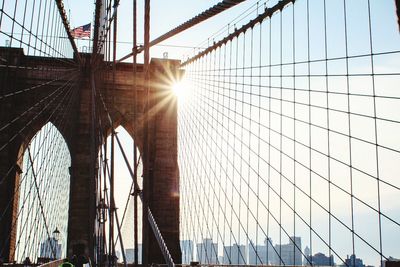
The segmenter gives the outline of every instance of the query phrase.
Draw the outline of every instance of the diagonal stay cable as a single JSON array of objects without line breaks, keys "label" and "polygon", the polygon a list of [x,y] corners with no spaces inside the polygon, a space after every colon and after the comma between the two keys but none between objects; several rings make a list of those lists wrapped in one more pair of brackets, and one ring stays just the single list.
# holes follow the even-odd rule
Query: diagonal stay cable
[{"label": "diagonal stay cable", "polygon": [[[130,190],[126,201],[124,210],[123,215],[121,219],[121,229],[123,226],[124,220],[125,218],[129,203],[130,199],[132,195],[132,193],[131,193],[134,188],[134,181],[132,181]],[[141,160],[141,156],[140,155],[137,162],[135,167],[137,170],[138,165],[139,165]],[[120,237],[118,233],[115,243],[117,243],[118,239]],[[133,192],[133,194],[137,194],[139,192]]]},{"label": "diagonal stay cable", "polygon": [[[5,147],[11,142],[24,130],[32,124],[38,117],[41,113],[39,113],[33,118],[21,129],[17,132],[16,132],[14,136],[12,136],[8,142],[9,143],[4,144],[0,149],[1,150]],[[54,111],[50,114],[47,120],[47,122],[52,118],[56,111],[61,105],[62,101],[65,101],[64,100],[67,95],[66,93],[63,97],[61,103],[60,101]],[[11,167],[6,174],[5,177],[0,178],[0,184],[2,184],[7,176],[8,175],[9,175],[12,170],[12,167]],[[52,99],[43,109],[42,111],[46,110],[52,102],[56,99]],[[56,98],[61,95],[62,91],[60,94],[56,96]],[[68,105],[69,107],[70,105],[70,101]],[[72,91],[72,89],[68,90],[71,91]],[[72,88],[71,86],[68,88]],[[22,156],[23,155],[19,156],[22,157]],[[64,84],[63,87],[65,86]],[[20,159],[19,157],[18,160]]]},{"label": "diagonal stay cable", "polygon": [[69,40],[71,45],[78,60],[81,65],[82,63],[82,61],[76,45],[72,36],[70,27],[68,19],[63,5],[62,0],[56,0],[57,5],[62,21]]},{"label": "diagonal stay cable", "polygon": [[[316,204],[326,212],[328,212],[325,207],[323,207],[320,203],[310,196],[305,192],[297,185],[293,184],[288,177],[282,174],[281,174],[283,178],[293,185],[300,191],[308,197],[310,198],[310,200]],[[322,241],[327,245],[328,245],[313,228],[311,228],[309,224],[287,203],[283,198],[282,200],[284,204],[290,209],[297,214],[302,221],[307,225],[310,227],[310,228],[320,239]],[[380,252],[357,233],[353,233],[367,245],[378,253],[380,253]],[[351,228],[338,218],[334,215],[332,214],[330,215],[351,232]],[[352,195],[352,197],[377,212],[379,212],[377,210],[373,208],[363,201],[357,198],[356,196]],[[380,214],[399,226],[399,223],[395,221],[391,218],[382,213],[380,213]],[[276,190],[271,187],[271,185],[267,183],[267,185],[279,198],[279,193],[275,191]],[[273,169],[278,173],[280,173],[278,169],[268,164]],[[320,175],[313,170],[310,170],[311,172],[317,174],[319,177]],[[345,190],[337,186],[339,190],[340,189],[346,193],[347,193]],[[344,261],[339,255],[335,253],[340,259],[344,262]],[[272,145],[270,146],[277,150],[279,149],[277,148]],[[332,185],[335,185],[335,183],[331,182]],[[286,232],[286,234],[290,239],[290,237]],[[383,254],[382,256],[386,259],[386,258]],[[327,179],[323,177],[322,177],[320,178]],[[283,151],[282,153],[286,155]],[[301,164],[300,162],[297,163]],[[350,193],[347,194],[351,195]],[[331,250],[334,252],[336,251]]]},{"label": "diagonal stay cable", "polygon": [[[149,207],[147,207],[148,216],[147,217],[149,223],[155,236],[157,241],[165,260],[169,266],[175,266],[171,255],[168,249],[160,231],[158,227],[155,219]],[[112,130],[117,141],[119,147],[124,158],[126,165],[128,168],[131,177],[133,181],[135,181],[134,177],[134,173],[131,167],[127,158],[124,150],[117,135],[116,136],[115,131],[112,127],[111,131]],[[110,125],[114,125],[110,114],[108,110],[101,92],[98,92],[99,98],[102,103],[103,109],[108,120]],[[143,195],[141,192],[139,195],[143,204]],[[135,183],[136,188],[140,188],[136,181]],[[108,164],[106,162],[106,168],[108,168]]]},{"label": "diagonal stay cable", "polygon": [[59,91],[61,91],[56,95],[55,95],[53,99],[51,99],[41,111],[41,112],[37,114],[9,140],[9,142],[0,147],[0,151],[2,150],[12,141],[25,129],[30,125],[31,125],[33,121],[37,119],[43,112],[45,110],[64,92],[62,89],[66,88],[66,84],[70,83],[75,77],[74,77],[61,86],[56,90],[49,95],[42,99],[32,107],[25,111],[16,118],[15,118],[10,122],[3,126],[0,130],[0,132],[5,129],[11,125],[19,119],[25,114],[27,113],[35,107],[38,106],[47,99],[51,96]]},{"label": "diagonal stay cable", "polygon": [[[43,103],[47,100],[52,97],[62,89],[65,87],[64,84],[42,99],[23,112],[18,116],[13,119],[0,128],[0,132],[11,126],[14,123],[20,119],[24,116],[30,111],[37,107],[42,103]],[[72,80],[76,77],[75,73],[72,73],[71,77],[66,83],[66,84]]]},{"label": "diagonal stay cable", "polygon": [[[220,13],[246,0],[224,0],[210,8],[204,11],[198,15],[180,25],[164,34],[153,40],[149,44],[150,47],[160,43],[165,40],[182,32]],[[144,47],[141,47],[118,60],[120,62],[129,58],[135,53],[138,54],[144,51]],[[137,48],[132,48],[135,49]]]},{"label": "diagonal stay cable", "polygon": [[9,97],[11,97],[34,90],[51,84],[55,82],[59,81],[72,74],[70,72],[66,71],[66,74],[56,79],[51,80],[47,82],[41,84],[26,88],[10,93],[3,95],[0,96],[0,100],[3,100]]},{"label": "diagonal stay cable", "polygon": [[240,28],[236,30],[220,41],[214,44],[205,50],[199,53],[193,57],[182,63],[181,62],[181,66],[184,66],[205,55],[211,52],[237,37],[242,33],[246,32],[247,30],[252,28],[252,27],[258,23],[260,23],[265,19],[272,16],[277,11],[281,10],[287,5],[291,3],[293,3],[297,0],[282,0],[277,3],[277,4],[270,8],[265,8],[265,12],[261,14],[251,21]]},{"label": "diagonal stay cable", "polygon": [[[34,167],[30,149],[30,144],[27,149],[30,163],[32,167],[32,173],[34,180],[34,184],[36,189],[40,207],[40,210],[44,220],[44,224],[48,238],[50,238],[50,234],[47,223],[46,216],[44,212],[43,204],[41,198],[38,185],[37,183],[37,179]],[[52,252],[55,258],[56,254],[53,245],[52,248]]]},{"label": "diagonal stay cable", "polygon": [[[27,196],[22,199],[22,204],[21,208],[15,218],[13,224],[14,226],[28,199],[28,195],[29,195],[32,189],[32,183],[31,186],[27,195]],[[0,217],[0,221],[1,221],[5,213],[6,213],[10,206],[13,198],[11,198],[11,199],[7,205],[7,206],[3,212]],[[65,117],[66,113],[65,113],[61,115],[63,117],[57,116],[54,121],[65,121]],[[56,112],[64,100],[59,103],[57,107],[50,116],[47,120],[47,122],[51,120],[50,119]],[[42,147],[43,143],[39,148],[37,152],[33,155],[32,159],[34,162],[36,158],[39,157],[39,151]],[[17,188],[15,188],[14,193],[21,189],[20,188],[20,187],[23,181],[26,177],[26,175],[25,174],[23,178],[20,182]],[[70,107],[73,102],[73,97],[70,97],[68,105]],[[27,168],[27,172],[31,169],[33,165],[29,165]],[[14,167],[11,167],[5,177],[7,177],[10,172],[13,168]],[[29,214],[32,209],[33,206],[30,206],[28,212]],[[65,122],[61,128],[61,130],[65,128]],[[25,220],[25,222],[22,227],[23,227],[22,230],[25,228],[26,222]],[[44,138],[45,141],[48,137],[48,133]],[[9,239],[11,234],[11,232],[8,237],[5,240],[5,241]],[[53,146],[53,150],[57,150],[57,148]],[[4,178],[2,178],[0,182],[1,183],[2,183]],[[64,99],[67,95],[63,97]],[[70,90],[71,92],[74,90]],[[23,156],[22,154],[21,157]]]}]

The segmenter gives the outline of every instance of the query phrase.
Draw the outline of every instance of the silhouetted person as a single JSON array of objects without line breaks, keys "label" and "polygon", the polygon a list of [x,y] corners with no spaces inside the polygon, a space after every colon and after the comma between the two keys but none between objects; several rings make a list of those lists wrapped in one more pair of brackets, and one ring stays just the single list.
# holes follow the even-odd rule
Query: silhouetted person
[{"label": "silhouetted person", "polygon": [[31,262],[30,258],[28,257],[27,256],[23,262],[23,265],[26,266],[31,266],[32,263]]},{"label": "silhouetted person", "polygon": [[68,258],[66,258],[62,261],[64,262],[58,267],[73,267],[74,265],[73,264],[69,262]]},{"label": "silhouetted person", "polygon": [[70,262],[72,263],[70,264],[74,264],[72,265],[77,266],[77,256],[75,255],[73,255]]},{"label": "silhouetted person", "polygon": [[76,264],[75,266],[78,267],[83,267],[83,265],[88,263],[89,262],[85,255],[81,254],[77,257]]}]

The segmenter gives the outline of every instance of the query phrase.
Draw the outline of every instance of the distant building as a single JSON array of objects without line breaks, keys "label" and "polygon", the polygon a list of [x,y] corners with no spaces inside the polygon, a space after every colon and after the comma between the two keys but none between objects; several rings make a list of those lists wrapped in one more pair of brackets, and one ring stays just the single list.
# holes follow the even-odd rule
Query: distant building
[{"label": "distant building", "polygon": [[198,261],[203,264],[217,264],[218,262],[218,244],[216,243],[212,243],[212,239],[205,239],[204,238],[203,243],[198,243],[197,246],[197,250],[196,252]]},{"label": "distant building", "polygon": [[348,255],[346,260],[345,258],[345,263],[347,266],[356,267],[365,267],[364,263],[363,265],[363,260],[359,258],[357,258],[353,253],[349,258]]},{"label": "distant building", "polygon": [[266,238],[264,242],[264,245],[257,245],[251,242],[248,249],[249,251],[249,264],[252,265],[265,265],[269,264],[271,265],[276,263],[277,253],[276,255],[275,249],[273,245],[272,239],[268,238]]},{"label": "distant building", "polygon": [[61,259],[62,250],[61,249],[61,244],[59,244],[57,240],[53,237],[46,239],[45,241],[41,243],[40,248],[40,258],[57,259]]},{"label": "distant building", "polygon": [[[125,254],[127,262],[128,263],[134,263],[134,250],[133,248],[129,248],[125,250]],[[138,264],[141,264],[142,262],[142,244],[138,244]]]},{"label": "distant building", "polygon": [[134,250],[133,248],[129,248],[125,250],[125,254],[127,262],[128,263],[134,263]]},{"label": "distant building", "polygon": [[263,265],[267,263],[267,257],[266,246],[262,245],[257,245],[251,242],[250,242],[248,250],[249,250],[249,264],[252,265]]},{"label": "distant building", "polygon": [[305,256],[303,261],[303,265],[305,266],[310,265],[312,265],[311,252],[309,247],[307,245],[304,250],[304,254]]},{"label": "distant building", "polygon": [[333,255],[329,256],[329,257],[322,253],[318,253],[314,254],[311,258],[311,256],[309,252],[306,254],[305,252],[306,257],[305,255],[304,265],[310,265],[329,266],[333,266],[334,264],[334,260]]},{"label": "distant building", "polygon": [[382,267],[389,267],[400,266],[400,259],[398,259],[394,258],[390,256],[389,255],[388,260],[386,260],[382,261],[381,266]]},{"label": "distant building", "polygon": [[182,264],[190,264],[190,262],[194,260],[194,245],[192,240],[182,240],[181,242],[180,240],[180,245],[182,253]]},{"label": "distant building", "polygon": [[302,265],[301,241],[301,237],[298,237],[294,236],[289,238],[289,242],[288,244],[278,245],[280,244],[275,245],[275,249],[277,254],[278,254],[277,262],[276,262],[272,264],[281,265]]},{"label": "distant building", "polygon": [[246,249],[244,245],[233,244],[232,246],[224,246],[223,255],[223,264],[246,264]]}]

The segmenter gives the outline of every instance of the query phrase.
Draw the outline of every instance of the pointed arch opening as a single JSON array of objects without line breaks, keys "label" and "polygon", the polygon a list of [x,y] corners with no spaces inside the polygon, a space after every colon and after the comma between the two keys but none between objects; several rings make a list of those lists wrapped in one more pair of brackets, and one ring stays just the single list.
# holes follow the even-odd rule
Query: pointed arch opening
[{"label": "pointed arch opening", "polygon": [[[114,231],[112,245],[115,249],[118,262],[123,262],[122,249],[125,253],[126,257],[126,261],[130,264],[134,262],[134,243],[135,245],[134,232],[135,211],[134,204],[134,187],[132,174],[129,170],[127,163],[133,172],[135,169],[135,162],[134,151],[136,148],[136,163],[137,179],[139,187],[142,188],[143,183],[142,178],[143,169],[142,160],[139,148],[134,146],[134,140],[132,136],[122,125],[115,129],[116,135],[122,147],[120,147],[117,140],[114,140],[114,197],[116,212],[114,215],[113,224]],[[111,185],[110,181],[111,171],[112,147],[112,135],[110,134],[100,150],[99,154],[100,164],[99,168],[98,197],[100,203],[105,203],[105,207],[110,207],[111,199]],[[110,218],[110,213],[108,213],[105,220],[98,229],[98,236],[104,240],[98,240],[98,244],[106,250],[110,250],[110,240],[104,237],[109,237],[111,227]],[[138,197],[137,213],[138,233],[138,263],[142,263],[142,219],[142,203]],[[124,249],[121,246],[121,236],[124,245]],[[120,227],[120,232],[117,228]]]},{"label": "pointed arch opening", "polygon": [[14,198],[18,199],[18,207],[14,213],[14,221],[12,226],[16,228],[15,243],[15,248],[12,256],[16,262],[25,262],[28,260],[33,263],[41,263],[65,257],[67,246],[67,235],[70,189],[70,175],[71,157],[69,149],[64,138],[57,128],[50,121],[36,133],[28,143],[22,145],[20,151],[20,173],[14,191]]}]

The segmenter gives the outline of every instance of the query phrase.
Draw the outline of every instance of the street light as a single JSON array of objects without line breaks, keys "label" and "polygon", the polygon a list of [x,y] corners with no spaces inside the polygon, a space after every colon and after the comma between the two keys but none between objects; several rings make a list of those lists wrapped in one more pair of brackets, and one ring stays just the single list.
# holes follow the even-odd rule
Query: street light
[{"label": "street light", "polygon": [[107,221],[107,213],[108,207],[104,200],[105,199],[100,199],[99,203],[97,207],[98,211],[98,220],[101,225]]},{"label": "street light", "polygon": [[56,228],[53,232],[53,237],[57,242],[60,238],[60,236],[61,234],[57,227]]}]

